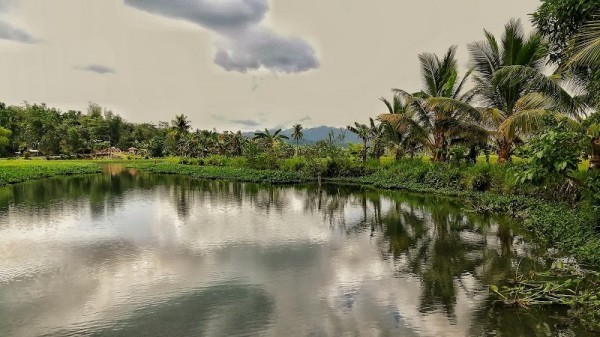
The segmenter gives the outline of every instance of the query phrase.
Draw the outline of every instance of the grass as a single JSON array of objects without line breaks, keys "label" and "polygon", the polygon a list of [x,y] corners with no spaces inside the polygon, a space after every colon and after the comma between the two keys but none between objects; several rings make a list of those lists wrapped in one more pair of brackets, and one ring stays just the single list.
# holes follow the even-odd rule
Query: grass
[{"label": "grass", "polygon": [[101,172],[100,167],[95,163],[88,161],[50,161],[39,159],[35,160],[0,160],[0,186],[7,185],[37,179],[46,178],[54,176],[65,175],[88,174]]}]

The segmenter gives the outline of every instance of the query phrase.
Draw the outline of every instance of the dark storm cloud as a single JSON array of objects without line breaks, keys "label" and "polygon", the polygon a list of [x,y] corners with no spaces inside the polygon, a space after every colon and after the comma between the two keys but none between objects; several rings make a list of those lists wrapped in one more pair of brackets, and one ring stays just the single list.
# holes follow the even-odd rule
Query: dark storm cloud
[{"label": "dark storm cloud", "polygon": [[229,36],[225,40],[218,44],[219,49],[215,57],[215,62],[226,70],[231,71],[245,72],[258,69],[262,67],[278,72],[289,73],[295,73],[317,68],[319,64],[313,48],[305,41],[296,37],[284,37],[265,27],[253,27],[233,36]]},{"label": "dark storm cloud", "polygon": [[125,0],[125,4],[147,12],[184,20],[192,22],[209,29],[220,31],[234,29],[239,29],[245,26],[258,23],[263,19],[265,14],[268,10],[268,5],[266,0],[174,0],[170,1],[160,0]]},{"label": "dark storm cloud", "polygon": [[101,65],[93,64],[91,65],[84,66],[82,67],[78,67],[78,69],[86,71],[93,72],[99,74],[115,74],[116,72],[115,70],[109,67]]},{"label": "dark storm cloud", "polygon": [[277,72],[290,73],[302,72],[317,68],[319,64],[315,51],[309,43],[298,37],[283,36],[265,26],[260,24],[269,9],[267,0],[174,0],[170,1],[158,0],[124,0],[126,4],[143,11],[191,22],[217,33],[219,37],[217,45],[218,49],[215,58],[215,63],[228,71],[245,72],[262,68]]}]

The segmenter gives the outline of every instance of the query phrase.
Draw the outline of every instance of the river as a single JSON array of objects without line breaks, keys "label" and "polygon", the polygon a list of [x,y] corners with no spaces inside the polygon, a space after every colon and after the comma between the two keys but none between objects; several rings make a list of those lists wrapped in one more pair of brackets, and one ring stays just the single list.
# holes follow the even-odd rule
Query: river
[{"label": "river", "polygon": [[106,166],[104,174],[53,178],[0,188],[0,336],[346,336],[586,336],[563,322],[566,313],[560,308],[521,310],[498,307],[488,292],[488,286],[543,263],[542,255],[508,219],[477,215],[465,210],[459,200],[356,187],[330,185],[274,186],[234,182],[193,180],[183,176],[152,175],[116,166]]}]

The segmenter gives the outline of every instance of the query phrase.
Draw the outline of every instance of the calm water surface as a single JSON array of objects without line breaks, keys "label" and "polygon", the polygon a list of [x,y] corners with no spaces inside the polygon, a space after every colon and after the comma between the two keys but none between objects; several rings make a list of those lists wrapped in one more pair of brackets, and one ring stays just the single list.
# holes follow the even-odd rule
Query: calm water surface
[{"label": "calm water surface", "polygon": [[112,166],[102,175],[49,179],[0,189],[0,336],[358,336],[583,336],[587,333],[563,326],[560,309],[523,311],[497,308],[488,296],[487,286],[514,274],[517,265],[526,269],[541,262],[524,238],[505,220],[474,216],[446,199],[340,186],[302,186],[286,187],[213,181],[199,181],[177,176],[149,175]]}]

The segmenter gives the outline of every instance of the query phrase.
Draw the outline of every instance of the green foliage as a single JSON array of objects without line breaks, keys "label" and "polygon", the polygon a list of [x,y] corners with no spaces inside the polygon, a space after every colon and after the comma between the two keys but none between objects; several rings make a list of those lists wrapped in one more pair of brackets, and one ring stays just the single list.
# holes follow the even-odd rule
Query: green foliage
[{"label": "green foliage", "polygon": [[14,160],[6,161],[0,161],[0,186],[17,183],[30,180],[50,177],[60,175],[69,175],[97,173],[101,171],[99,166],[95,163],[74,161],[65,161],[55,160],[51,161],[39,160],[30,160],[26,161],[20,160]]},{"label": "green foliage", "polygon": [[577,170],[581,159],[581,154],[584,148],[582,133],[570,127],[565,123],[562,123],[542,133],[530,140],[528,153],[529,161],[525,170],[516,174],[518,183],[531,182],[540,183],[567,177],[573,172]]},{"label": "green foliage", "polygon": [[2,154],[6,152],[6,148],[9,144],[10,139],[8,138],[11,136],[12,132],[13,131],[0,127],[0,154]]},{"label": "green foliage", "polygon": [[544,36],[548,37],[551,42],[550,52],[552,61],[560,63],[566,59],[570,41],[579,31],[583,25],[594,17],[600,9],[600,1],[594,0],[542,0],[542,4],[533,15],[533,22],[536,27]]},{"label": "green foliage", "polygon": [[148,145],[148,151],[150,156],[153,157],[163,157],[164,153],[165,145],[165,139],[161,136],[155,136],[149,140]]}]

